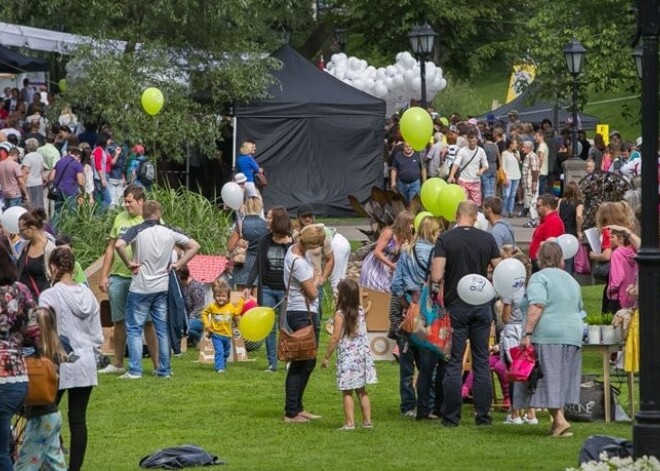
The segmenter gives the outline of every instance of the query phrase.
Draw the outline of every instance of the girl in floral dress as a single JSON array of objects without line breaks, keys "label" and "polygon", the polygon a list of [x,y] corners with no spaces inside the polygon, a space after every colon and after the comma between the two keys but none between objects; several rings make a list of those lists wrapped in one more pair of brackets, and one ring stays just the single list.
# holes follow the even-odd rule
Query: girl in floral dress
[{"label": "girl in floral dress", "polygon": [[345,425],[339,429],[347,431],[355,429],[353,390],[358,395],[362,412],[363,428],[372,428],[370,400],[366,390],[366,384],[375,384],[377,380],[373,356],[370,350],[364,313],[360,305],[360,291],[358,283],[351,279],[343,279],[338,286],[338,293],[337,310],[334,316],[334,331],[321,366],[327,368],[333,352],[337,348],[337,387],[343,394],[343,402],[345,418]]}]

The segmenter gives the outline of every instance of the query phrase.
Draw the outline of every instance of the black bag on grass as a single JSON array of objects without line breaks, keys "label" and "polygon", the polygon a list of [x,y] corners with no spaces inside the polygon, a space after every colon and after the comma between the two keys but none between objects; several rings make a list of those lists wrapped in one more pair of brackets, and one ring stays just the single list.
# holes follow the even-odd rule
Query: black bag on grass
[{"label": "black bag on grass", "polygon": [[588,437],[579,453],[579,463],[582,464],[592,461],[599,461],[601,452],[606,452],[609,457],[627,458],[633,455],[633,445],[632,441],[621,438],[598,435]]},{"label": "black bag on grass", "polygon": [[[589,422],[601,421],[605,419],[604,396],[604,383],[596,381],[589,381],[581,384],[580,391],[580,404],[569,404],[565,406],[564,411],[566,419],[570,421]],[[616,420],[616,397],[621,393],[618,389],[610,385],[611,394],[610,409],[610,416],[612,420]]]},{"label": "black bag on grass", "polygon": [[211,455],[201,448],[193,445],[181,445],[183,446],[163,449],[159,450],[151,455],[145,457],[140,460],[139,464],[141,468],[181,469],[187,467],[221,465],[225,463],[219,460],[217,456]]}]

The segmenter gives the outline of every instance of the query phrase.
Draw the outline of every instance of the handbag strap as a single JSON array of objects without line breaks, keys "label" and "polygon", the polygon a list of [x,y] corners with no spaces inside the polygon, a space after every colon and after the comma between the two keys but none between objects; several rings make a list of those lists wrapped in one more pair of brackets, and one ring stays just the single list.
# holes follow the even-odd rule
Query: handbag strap
[{"label": "handbag strap", "polygon": [[472,156],[468,162],[462,167],[457,171],[458,175],[464,171],[470,164],[474,159],[476,156],[479,150],[479,149],[478,145]]}]

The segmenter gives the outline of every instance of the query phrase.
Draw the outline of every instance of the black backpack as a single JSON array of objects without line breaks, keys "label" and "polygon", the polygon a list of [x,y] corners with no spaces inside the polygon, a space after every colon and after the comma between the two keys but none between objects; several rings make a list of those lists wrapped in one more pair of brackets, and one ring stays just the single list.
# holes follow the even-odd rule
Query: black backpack
[{"label": "black backpack", "polygon": [[193,445],[183,445],[181,446],[162,449],[152,454],[141,459],[138,465],[142,468],[151,468],[180,469],[188,467],[219,465],[226,464],[216,456],[211,455],[201,448]]}]

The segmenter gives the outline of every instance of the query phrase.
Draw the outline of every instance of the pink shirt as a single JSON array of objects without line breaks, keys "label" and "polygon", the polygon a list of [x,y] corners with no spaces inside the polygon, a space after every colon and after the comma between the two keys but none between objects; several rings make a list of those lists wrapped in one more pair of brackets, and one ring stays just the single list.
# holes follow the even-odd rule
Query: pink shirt
[{"label": "pink shirt", "polygon": [[635,300],[627,294],[627,289],[629,285],[634,283],[637,275],[638,269],[635,259],[636,254],[632,246],[621,246],[613,250],[610,260],[610,268],[608,288],[608,297],[613,300],[618,300],[622,308],[634,307]]},{"label": "pink shirt", "polygon": [[21,167],[13,158],[8,158],[0,162],[0,186],[2,189],[2,193],[5,198],[18,198],[22,196],[18,180],[23,175]]}]

